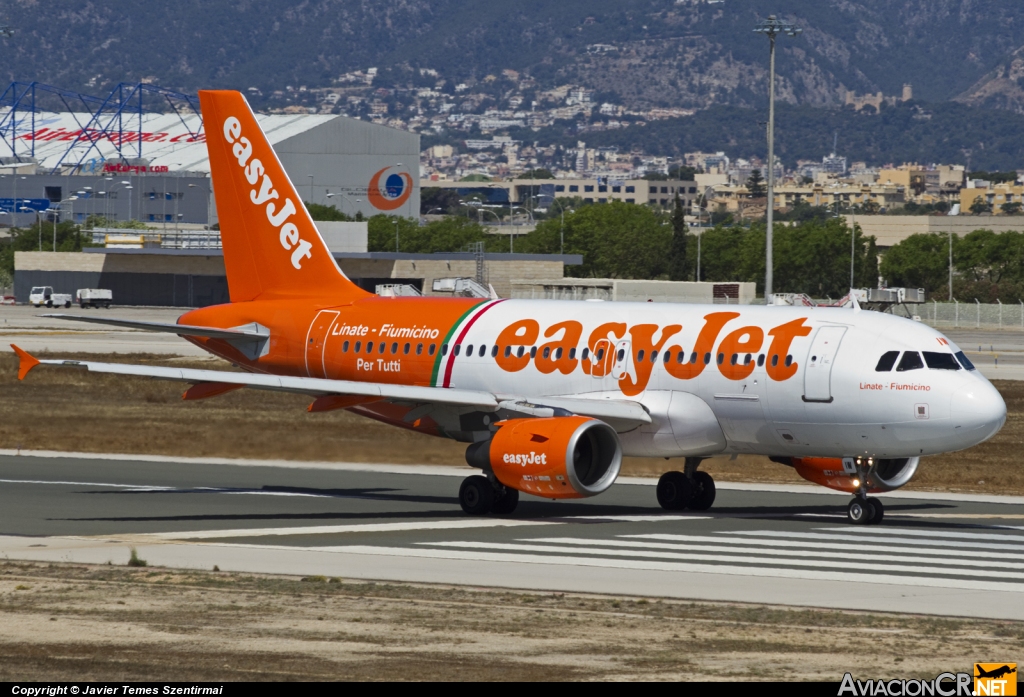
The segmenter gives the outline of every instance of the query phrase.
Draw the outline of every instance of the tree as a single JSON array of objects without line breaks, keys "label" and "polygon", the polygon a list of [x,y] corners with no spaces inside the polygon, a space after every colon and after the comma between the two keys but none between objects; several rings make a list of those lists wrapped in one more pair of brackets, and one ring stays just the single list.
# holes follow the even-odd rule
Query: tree
[{"label": "tree", "polygon": [[983,196],[980,195],[975,197],[968,210],[974,215],[980,215],[992,212],[992,206],[985,200]]},{"label": "tree", "polygon": [[534,169],[528,170],[518,177],[524,179],[541,179],[546,180],[555,178],[553,174],[549,169],[543,168]]},{"label": "tree", "polygon": [[688,181],[693,180],[698,170],[694,167],[683,165],[674,165],[669,170],[669,177],[673,179]]},{"label": "tree", "polygon": [[[583,255],[583,265],[567,267],[566,274],[571,276],[654,279],[665,273],[671,245],[672,235],[663,218],[649,207],[615,201],[602,205],[583,206],[572,212],[566,211],[564,232],[566,253]],[[554,217],[538,224],[534,231],[516,241],[516,251],[531,253],[558,253],[560,246],[560,218]]]},{"label": "tree", "polygon": [[489,235],[484,228],[475,221],[460,217],[449,216],[421,226],[415,220],[398,216],[390,216],[379,214],[368,219],[368,251],[394,252],[396,247],[396,231],[398,238],[398,247],[400,252],[417,253],[456,252],[464,251],[469,243],[484,241],[489,251],[507,251],[507,241],[503,236]]},{"label": "tree", "polygon": [[352,217],[339,210],[333,205],[330,206],[307,202],[303,202],[314,221],[351,221]]},{"label": "tree", "polygon": [[1006,203],[1001,206],[1001,213],[1008,215],[1020,215],[1022,212],[1022,203],[1013,201]]},{"label": "tree", "polygon": [[457,191],[453,189],[437,187],[422,187],[420,196],[421,204],[420,214],[424,215],[437,209],[449,213],[458,210],[462,203]]},{"label": "tree", "polygon": [[765,185],[765,181],[759,169],[754,169],[746,181],[746,186],[750,198],[761,198],[766,196],[767,190]]},{"label": "tree", "polygon": [[678,191],[675,194],[673,210],[671,215],[672,237],[668,265],[668,271],[669,279],[673,281],[686,281],[688,276],[687,261],[687,226],[685,220],[685,212]]},{"label": "tree", "polygon": [[939,291],[947,285],[949,269],[949,242],[947,234],[920,234],[912,235],[889,249],[882,258],[880,272],[890,286],[923,287],[929,292]]}]

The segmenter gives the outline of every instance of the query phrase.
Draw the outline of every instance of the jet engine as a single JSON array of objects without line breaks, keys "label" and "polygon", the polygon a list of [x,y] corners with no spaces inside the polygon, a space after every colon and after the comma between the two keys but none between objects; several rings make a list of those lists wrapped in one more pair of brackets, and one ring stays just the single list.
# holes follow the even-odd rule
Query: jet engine
[{"label": "jet engine", "polygon": [[[861,484],[855,458],[772,458],[776,460],[794,467],[799,475],[808,481],[837,490],[852,493],[859,492]],[[907,484],[916,472],[920,457],[871,460],[866,458],[859,464],[870,466],[867,478],[868,492],[875,493],[895,490]]]},{"label": "jet engine", "polygon": [[608,424],[592,418],[576,416],[560,416],[545,418],[510,419],[496,424],[499,428],[490,440],[472,444],[466,451],[467,462],[472,466],[489,471],[505,486],[524,492],[551,499],[584,498],[602,493],[613,484],[620,471],[622,452],[616,432]]}]

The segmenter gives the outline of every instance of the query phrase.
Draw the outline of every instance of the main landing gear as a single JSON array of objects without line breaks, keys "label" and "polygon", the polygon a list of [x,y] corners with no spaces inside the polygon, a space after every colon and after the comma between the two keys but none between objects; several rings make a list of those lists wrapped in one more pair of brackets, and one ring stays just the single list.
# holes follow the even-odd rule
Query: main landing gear
[{"label": "main landing gear", "polygon": [[666,510],[688,510],[703,511],[710,509],[715,500],[716,490],[713,478],[707,472],[697,471],[701,458],[686,458],[685,472],[671,471],[663,474],[658,483],[656,493],[659,504]]},{"label": "main landing gear", "polygon": [[848,505],[847,515],[850,523],[862,525],[873,525],[881,522],[884,515],[884,506],[877,498],[857,496]]},{"label": "main landing gear", "polygon": [[460,505],[467,514],[480,516],[492,513],[501,515],[513,513],[516,508],[519,500],[519,491],[503,485],[495,479],[479,475],[473,475],[465,479],[460,487],[459,496]]}]

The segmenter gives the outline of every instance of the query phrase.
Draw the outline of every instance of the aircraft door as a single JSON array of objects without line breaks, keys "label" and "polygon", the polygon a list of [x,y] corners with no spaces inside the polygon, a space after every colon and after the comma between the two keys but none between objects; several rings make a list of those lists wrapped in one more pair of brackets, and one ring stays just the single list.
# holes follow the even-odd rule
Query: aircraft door
[{"label": "aircraft door", "polygon": [[823,326],[817,330],[806,358],[804,394],[803,398],[805,402],[832,402],[830,379],[834,361],[839,347],[847,328],[840,326]]},{"label": "aircraft door", "polygon": [[326,369],[324,359],[324,351],[329,330],[339,315],[339,311],[329,310],[321,310],[311,324],[307,336],[305,350],[305,357],[307,376],[321,379],[326,377]]}]

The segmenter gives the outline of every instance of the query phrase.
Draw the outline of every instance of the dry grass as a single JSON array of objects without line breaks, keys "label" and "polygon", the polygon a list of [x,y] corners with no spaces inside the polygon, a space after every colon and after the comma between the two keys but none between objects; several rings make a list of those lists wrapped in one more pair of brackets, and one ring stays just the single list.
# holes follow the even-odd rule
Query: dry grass
[{"label": "dry grass", "polygon": [[[199,402],[182,402],[183,385],[147,379],[38,368],[23,383],[16,380],[17,360],[13,354],[0,354],[0,447],[51,450],[359,462],[463,464],[465,445],[388,426],[344,411],[310,414],[305,410],[310,400],[304,396],[243,390]],[[1024,382],[996,381],[1010,411],[1006,426],[993,440],[964,452],[927,458],[909,488],[1024,494],[1024,472],[1019,457],[1024,441]],[[743,456],[734,461],[715,457],[702,466],[722,481],[802,482],[792,469],[769,462],[766,458]],[[623,474],[656,476],[679,463],[657,459],[626,458]],[[156,364],[193,365],[197,361],[145,355],[118,355],[111,360]],[[204,361],[199,366],[224,368],[227,364]]]},{"label": "dry grass", "polygon": [[848,670],[861,679],[887,677],[933,677],[943,671],[967,671],[975,659],[1012,660],[1024,650],[1024,623],[712,603],[700,603],[573,594],[552,594],[428,585],[353,582],[315,577],[307,580],[260,575],[5,562],[0,564],[0,680],[431,680],[677,680],[838,680]]}]

